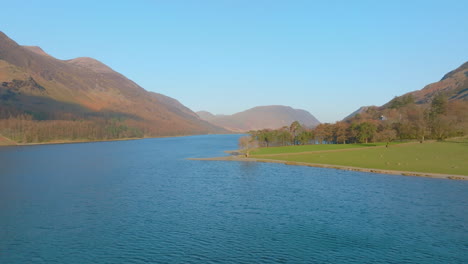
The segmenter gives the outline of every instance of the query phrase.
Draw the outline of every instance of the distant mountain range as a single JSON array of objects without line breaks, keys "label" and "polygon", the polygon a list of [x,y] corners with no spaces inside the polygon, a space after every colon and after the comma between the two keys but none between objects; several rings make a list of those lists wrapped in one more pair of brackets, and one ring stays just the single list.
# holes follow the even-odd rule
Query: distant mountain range
[{"label": "distant mountain range", "polygon": [[[102,138],[126,137],[130,135],[149,136],[162,136],[215,133],[226,133],[230,131],[242,132],[267,128],[276,129],[296,121],[307,127],[317,126],[320,122],[307,111],[279,105],[255,107],[232,115],[214,115],[205,111],[195,113],[176,100],[161,94],[147,91],[108,66],[92,58],[84,57],[67,60],[59,60],[48,54],[39,47],[33,46],[21,46],[0,31],[0,141],[5,142],[13,137],[5,135],[5,131],[17,138],[25,138],[23,142],[38,142],[21,134],[29,130],[29,137],[42,133],[47,134],[62,132],[70,127],[69,131],[83,135],[87,129]],[[395,98],[379,108],[384,109],[410,101],[420,104],[429,104],[436,94],[442,94],[452,101],[468,102],[468,61],[458,68],[448,73],[439,81],[423,88]],[[55,120],[68,121],[60,126],[56,123],[49,123],[49,128],[35,121],[53,121]],[[367,111],[370,107],[362,107],[346,118]],[[9,119],[29,120],[27,124],[19,121],[5,122]],[[119,134],[122,129],[127,133]],[[80,124],[84,120],[88,124]]]},{"label": "distant mountain range", "polygon": [[121,74],[116,72],[106,65],[92,58],[84,57],[68,60],[59,60],[44,52],[40,47],[19,45],[0,31],[0,118],[6,118],[24,113],[31,116],[34,120],[75,120],[79,119],[88,120],[102,119],[109,120],[130,120],[133,125],[144,131],[145,136],[158,136],[215,133],[223,133],[227,131],[201,119],[192,111],[174,99],[161,94],[147,91]]},{"label": "distant mountain range", "polygon": [[381,109],[381,110],[394,107],[400,104],[404,104],[410,101],[420,105],[429,104],[436,95],[441,94],[447,98],[449,102],[454,101],[461,101],[468,102],[468,62],[466,62],[456,69],[444,75],[440,81],[427,85],[423,89],[409,92],[401,96],[396,97],[380,107],[374,106],[363,106],[343,119],[345,120],[349,119],[360,113],[364,112],[373,107]]},{"label": "distant mountain range", "polygon": [[269,106],[260,106],[249,109],[248,110],[231,115],[214,115],[211,113],[204,111],[197,112],[199,117],[217,126],[220,126],[233,131],[243,132],[251,130],[270,129],[276,129],[285,126],[289,126],[292,122],[297,121],[304,126],[311,127],[317,126],[320,122],[310,113],[304,110],[292,108],[288,106],[274,105]]}]

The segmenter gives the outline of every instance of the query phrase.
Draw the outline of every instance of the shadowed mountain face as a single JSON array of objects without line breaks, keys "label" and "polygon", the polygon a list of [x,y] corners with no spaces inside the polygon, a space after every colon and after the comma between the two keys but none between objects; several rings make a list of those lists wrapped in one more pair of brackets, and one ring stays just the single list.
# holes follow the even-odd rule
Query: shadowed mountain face
[{"label": "shadowed mountain face", "polygon": [[223,127],[230,130],[242,132],[251,130],[270,129],[276,129],[285,126],[289,126],[292,122],[297,121],[303,125],[309,127],[314,127],[321,123],[316,118],[305,110],[296,109],[286,106],[275,105],[273,106],[261,106],[252,108],[248,110],[231,115],[214,115],[205,111],[196,112],[199,116],[215,125]]},{"label": "shadowed mountain face", "polygon": [[131,119],[144,128],[146,136],[173,135],[212,133],[221,133],[226,131],[201,119],[192,111],[174,99],[157,93],[149,92],[104,64],[94,59],[85,57],[68,60],[58,60],[44,52],[41,48],[33,46],[20,46],[0,31],[0,111],[12,113],[27,113],[35,117],[40,116],[42,120],[87,118],[91,116],[107,118]]}]

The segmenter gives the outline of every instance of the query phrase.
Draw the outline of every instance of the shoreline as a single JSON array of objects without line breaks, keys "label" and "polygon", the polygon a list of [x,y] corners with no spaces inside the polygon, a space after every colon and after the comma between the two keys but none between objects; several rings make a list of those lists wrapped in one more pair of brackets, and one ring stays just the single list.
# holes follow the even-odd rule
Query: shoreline
[{"label": "shoreline", "polygon": [[441,179],[460,180],[468,180],[468,176],[463,175],[447,174],[434,173],[420,172],[404,171],[390,170],[381,169],[365,168],[348,166],[338,165],[324,164],[314,163],[300,162],[277,160],[267,159],[249,158],[237,156],[228,156],[224,157],[204,158],[189,158],[189,160],[221,161],[253,162],[272,163],[297,166],[315,167],[324,168],[346,170],[351,171],[368,172],[372,173],[385,174],[407,176],[425,177]]},{"label": "shoreline", "polygon": [[57,145],[66,144],[87,143],[107,142],[118,141],[125,141],[136,140],[145,139],[143,138],[120,138],[122,139],[117,139],[97,140],[83,140],[69,141],[65,140],[61,141],[60,140],[56,141],[43,142],[31,143],[18,143],[10,140],[11,144],[4,145],[0,145],[0,149],[2,147],[11,147],[26,146],[47,145]]},{"label": "shoreline", "polygon": [[[100,140],[78,140],[74,141],[70,140],[61,140],[45,142],[29,143],[18,143],[5,137],[0,135],[0,140],[4,140],[9,142],[11,144],[6,144],[4,145],[0,144],[0,148],[5,147],[31,146],[42,145],[56,145],[65,144],[88,143],[107,142],[120,141],[124,141],[137,140],[157,138],[171,138],[191,136],[206,135],[216,135],[218,134],[195,134],[191,135],[186,135],[164,136],[147,137],[139,138],[124,138]],[[218,135],[223,135],[224,134],[220,134]]]}]

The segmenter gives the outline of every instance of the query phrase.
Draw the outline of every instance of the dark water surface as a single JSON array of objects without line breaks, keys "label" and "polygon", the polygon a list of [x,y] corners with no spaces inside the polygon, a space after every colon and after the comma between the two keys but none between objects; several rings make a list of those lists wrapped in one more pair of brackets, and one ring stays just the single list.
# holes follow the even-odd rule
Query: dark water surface
[{"label": "dark water surface", "polygon": [[115,142],[0,148],[0,263],[273,263],[468,263],[468,182],[436,179],[376,174],[274,164],[185,160],[190,157],[206,157],[224,155],[223,150],[236,149],[238,135],[214,135]]}]

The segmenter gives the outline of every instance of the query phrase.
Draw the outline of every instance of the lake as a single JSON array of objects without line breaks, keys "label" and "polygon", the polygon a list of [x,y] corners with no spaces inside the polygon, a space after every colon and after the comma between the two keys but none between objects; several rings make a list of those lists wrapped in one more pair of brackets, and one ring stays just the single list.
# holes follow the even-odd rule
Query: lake
[{"label": "lake", "polygon": [[10,147],[0,148],[0,263],[274,263],[468,263],[468,182],[427,178],[387,175],[267,163],[186,160],[192,157],[209,157],[225,155],[222,151],[236,149],[239,135],[209,135],[128,141]]}]

